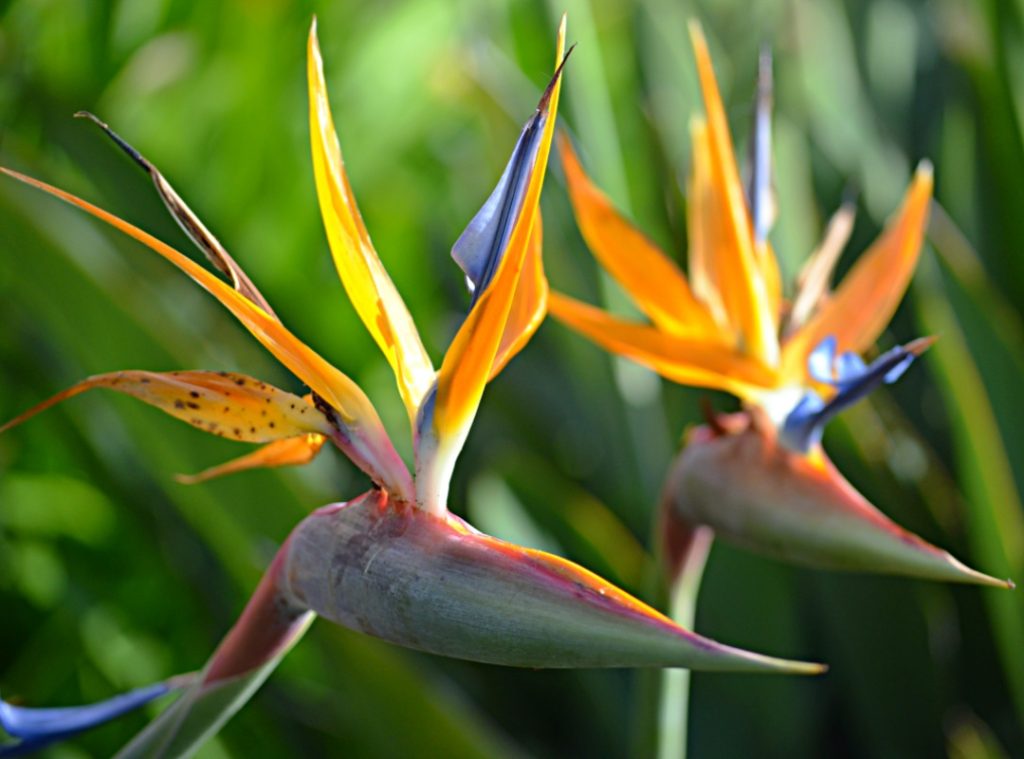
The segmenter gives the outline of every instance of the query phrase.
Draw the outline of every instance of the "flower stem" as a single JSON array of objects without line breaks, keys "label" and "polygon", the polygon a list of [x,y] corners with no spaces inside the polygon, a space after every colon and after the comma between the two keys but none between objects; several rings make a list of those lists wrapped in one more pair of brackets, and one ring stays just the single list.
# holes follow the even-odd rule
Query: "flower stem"
[{"label": "flower stem", "polygon": [[[713,538],[713,532],[709,527],[687,528],[672,550],[670,584],[669,616],[678,624],[688,629],[693,629],[697,598],[702,577]],[[687,753],[690,683],[691,672],[686,669],[664,669],[661,674],[661,687],[657,733],[657,759],[685,759]]]}]

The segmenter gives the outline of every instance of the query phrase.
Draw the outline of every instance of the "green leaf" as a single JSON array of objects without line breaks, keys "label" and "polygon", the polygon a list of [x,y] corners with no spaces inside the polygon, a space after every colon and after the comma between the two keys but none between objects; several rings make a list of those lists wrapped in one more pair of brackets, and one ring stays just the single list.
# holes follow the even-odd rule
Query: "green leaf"
[{"label": "green leaf", "polygon": [[[938,381],[953,432],[951,439],[961,482],[970,505],[965,517],[967,537],[974,560],[988,572],[1021,580],[1024,575],[1024,510],[997,418],[997,412],[986,386],[982,365],[972,350],[960,322],[965,316],[979,326],[977,316],[955,312],[947,293],[958,285],[956,273],[945,285],[933,257],[924,256],[921,264],[915,294],[918,316],[925,330],[941,336],[929,359]],[[1024,711],[1024,599],[1020,593],[985,592],[984,599],[992,619],[993,630],[1007,680],[1018,711]],[[1024,386],[1024,372],[1012,379],[1002,379],[1016,389]],[[973,307],[985,312],[984,301],[968,298]]]}]

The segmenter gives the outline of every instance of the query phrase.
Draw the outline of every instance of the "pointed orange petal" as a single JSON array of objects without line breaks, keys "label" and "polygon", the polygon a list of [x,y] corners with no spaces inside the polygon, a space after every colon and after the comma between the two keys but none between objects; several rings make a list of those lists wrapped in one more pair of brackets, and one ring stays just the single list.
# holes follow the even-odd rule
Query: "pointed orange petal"
[{"label": "pointed orange petal", "polygon": [[542,322],[546,314],[549,291],[549,285],[543,269],[542,254],[542,241],[543,237],[541,216],[539,211],[530,237],[527,254],[516,290],[510,312],[492,368],[489,380],[501,372],[507,363],[527,344]]},{"label": "pointed orange petal", "polygon": [[[530,177],[520,211],[496,275],[463,324],[448,350],[438,376],[438,400],[435,424],[443,435],[466,428],[475,414],[505,329],[530,245],[554,127],[561,82],[560,72],[553,82],[542,106],[545,117],[544,129],[530,173]],[[564,21],[558,40],[558,55],[560,61],[564,45]]]},{"label": "pointed orange petal", "polygon": [[338,421],[345,426],[346,455],[374,479],[404,497],[412,495],[411,477],[390,441],[374,408],[364,393],[354,382],[297,338],[279,322],[243,295],[173,248],[129,223],[71,194],[40,181],[0,166],[0,172],[33,186],[85,211],[137,240],[175,265],[220,301],[250,332],[269,351],[338,413]]},{"label": "pointed orange petal", "polygon": [[772,315],[772,334],[774,342],[778,347],[778,327],[781,318],[783,301],[783,288],[782,277],[778,261],[771,243],[766,240],[755,246],[762,280],[763,281],[768,313]]},{"label": "pointed orange petal", "polygon": [[306,464],[312,461],[320,451],[327,439],[323,434],[309,433],[304,435],[277,440],[263,446],[248,454],[202,471],[194,475],[177,475],[176,479],[183,484],[196,484],[227,475],[256,468],[272,468]]},{"label": "pointed orange petal", "polygon": [[496,273],[478,299],[450,345],[438,374],[435,394],[417,422],[417,502],[425,509],[437,513],[445,510],[451,474],[479,405],[485,385],[490,377],[510,315],[523,268],[530,250],[556,117],[564,59],[565,19],[563,15],[559,29],[556,50],[557,70],[541,100],[537,111],[527,124],[527,128],[542,128],[532,163],[527,170],[525,191]]},{"label": "pointed orange petal", "polygon": [[690,32],[703,94],[708,127],[711,189],[719,196],[717,206],[724,215],[721,225],[725,237],[715,252],[720,292],[725,306],[742,334],[744,352],[771,366],[778,363],[778,349],[776,316],[771,309],[771,299],[763,271],[771,268],[758,259],[768,254],[767,249],[755,250],[751,223],[739,174],[724,109],[705,40],[699,24],[691,21]]},{"label": "pointed orange petal", "polygon": [[549,311],[555,317],[611,352],[631,358],[677,383],[725,390],[746,400],[752,400],[774,385],[776,373],[755,360],[736,351],[726,344],[671,336],[645,325],[628,322],[553,291],[549,298]]},{"label": "pointed orange petal", "polygon": [[694,296],[684,274],[670,258],[616,210],[611,202],[591,181],[583,169],[569,139],[563,134],[559,134],[559,145],[570,196],[579,228],[590,249],[601,264],[623,287],[643,311],[662,329],[680,336],[705,337],[717,333],[717,328],[710,314]]},{"label": "pointed orange petal", "polygon": [[932,195],[933,177],[931,163],[921,162],[897,214],[890,220],[882,234],[859,259],[832,296],[784,346],[784,363],[787,376],[801,378],[806,377],[806,363],[808,355],[822,340],[832,334],[837,338],[837,352],[862,352],[873,344],[891,319],[911,280],[919,255]]},{"label": "pointed orange petal", "polygon": [[434,379],[434,370],[405,304],[379,259],[362,220],[345,171],[339,143],[331,114],[314,20],[308,38],[308,65],[309,113],[314,173],[321,211],[335,265],[347,293],[358,314],[387,358],[395,373],[399,389],[410,416],[414,418],[420,403]]},{"label": "pointed orange petal", "polygon": [[224,372],[186,371],[162,373],[143,371],[121,371],[87,378],[36,406],[0,428],[1,433],[62,401],[94,388],[106,388],[135,397],[197,428],[218,436],[249,442],[267,442],[308,432],[330,434],[332,430],[329,420],[323,413],[296,396],[249,376]]},{"label": "pointed orange petal", "polygon": [[695,296],[705,305],[720,329],[731,334],[736,342],[739,338],[736,315],[729,312],[723,300],[724,284],[718,252],[725,243],[726,233],[724,229],[725,212],[720,194],[715,191],[712,178],[711,146],[705,119],[696,118],[691,121],[692,165],[687,188],[687,217],[689,237],[688,259],[690,278]]}]

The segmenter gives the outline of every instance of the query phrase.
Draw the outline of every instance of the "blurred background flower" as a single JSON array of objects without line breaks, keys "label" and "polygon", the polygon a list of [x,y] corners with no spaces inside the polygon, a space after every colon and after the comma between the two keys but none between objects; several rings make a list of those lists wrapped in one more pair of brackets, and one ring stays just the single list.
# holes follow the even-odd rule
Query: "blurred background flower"
[{"label": "blurred background flower", "polygon": [[[141,173],[71,113],[92,109],[154,161],[232,252],[290,326],[365,388],[398,442],[408,421],[389,372],[336,281],[319,217],[308,152],[303,55],[310,15],[317,12],[348,171],[379,252],[435,356],[448,344],[469,302],[448,248],[486,195],[550,70],[550,29],[566,9],[579,47],[567,76],[562,111],[596,182],[665,249],[684,256],[688,118],[700,107],[685,21],[702,19],[740,150],[748,134],[758,45],[767,40],[775,50],[779,222],[771,236],[789,282],[851,185],[860,194],[850,252],[873,240],[922,156],[933,159],[938,203],[914,284],[882,344],[927,332],[942,335],[914,372],[829,425],[824,447],[860,491],[907,528],[1000,576],[1023,577],[1024,403],[1023,302],[1024,10],[1009,2],[784,0],[776,2],[539,2],[247,3],[0,1],[0,162],[77,192],[183,248],[187,245]],[[357,470],[332,452],[301,471],[250,473],[188,488],[172,477],[242,453],[126,398],[82,396],[0,440],[0,687],[35,704],[84,703],[195,666],[225,633],[287,530],[309,511],[365,484]],[[1024,753],[1024,596],[1014,593],[797,570],[716,544],[705,576],[695,629],[743,646],[830,662],[826,678],[693,677],[692,755],[981,756]],[[455,473],[450,504],[491,534],[562,553],[651,600],[649,534],[658,491],[684,425],[696,421],[700,392],[665,383],[549,323],[493,385]],[[321,623],[246,710],[203,752],[207,757],[346,753],[363,756],[645,755],[652,734],[654,677],[634,672],[528,672],[439,660]],[[85,376],[114,369],[239,368],[300,392],[239,327],[171,268],[74,212],[8,183],[0,185],[0,413],[4,420]],[[602,276],[579,239],[554,161],[544,197],[546,265],[553,286],[628,315],[627,299]],[[105,727],[60,750],[62,756],[107,756],[140,727],[140,715]],[[337,292],[334,301],[306,297],[311,277]]]}]

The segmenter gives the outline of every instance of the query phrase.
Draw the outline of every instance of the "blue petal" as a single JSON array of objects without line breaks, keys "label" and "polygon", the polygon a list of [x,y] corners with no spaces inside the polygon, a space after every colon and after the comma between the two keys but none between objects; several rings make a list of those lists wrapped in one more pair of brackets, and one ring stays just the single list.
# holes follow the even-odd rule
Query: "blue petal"
[{"label": "blue petal", "polygon": [[819,382],[830,385],[834,384],[834,368],[836,361],[837,338],[831,335],[820,342],[813,350],[808,358],[808,372],[813,379]]},{"label": "blue petal", "polygon": [[838,356],[835,360],[835,371],[836,379],[835,386],[840,389],[857,380],[868,371],[868,367],[857,353],[847,352]]},{"label": "blue petal", "polygon": [[855,354],[847,353],[835,360],[836,340],[830,336],[815,348],[808,360],[808,371],[814,379],[835,386],[839,392],[826,404],[816,393],[808,392],[787,416],[781,430],[781,439],[788,447],[804,452],[820,442],[825,424],[837,414],[866,396],[880,385],[894,383],[931,343],[931,339],[921,339],[890,350],[867,366]]},{"label": "blue petal", "polygon": [[0,700],[0,726],[6,733],[21,741],[8,745],[0,746],[0,756],[6,757],[22,755],[89,729],[121,716],[169,692],[178,686],[165,682],[140,688],[94,704],[76,707],[36,708],[16,706]]},{"label": "blue petal", "polygon": [[755,240],[759,243],[766,241],[773,220],[773,207],[771,173],[772,159],[772,141],[771,116],[773,93],[772,58],[771,50],[766,47],[761,50],[759,58],[754,124],[751,146],[751,164],[750,179],[747,190],[749,210],[751,214]]},{"label": "blue petal", "polygon": [[466,275],[468,286],[473,295],[471,306],[475,304],[497,272],[510,236],[521,211],[524,194],[528,186],[548,115],[548,106],[553,88],[568,57],[568,52],[544,93],[533,116],[526,123],[498,183],[490,196],[457,240],[452,249],[452,256]]},{"label": "blue petal", "polygon": [[787,447],[804,452],[808,451],[820,442],[823,432],[823,425],[817,424],[818,416],[826,405],[822,399],[814,391],[808,391],[800,400],[788,415],[784,423],[780,436],[782,441]]},{"label": "blue petal", "polygon": [[544,118],[537,118],[538,114],[528,122],[498,183],[491,195],[458,239],[452,249],[452,256],[466,274],[467,284],[474,295],[474,303],[493,277],[521,207],[529,176],[528,168],[532,166],[539,144]]}]

